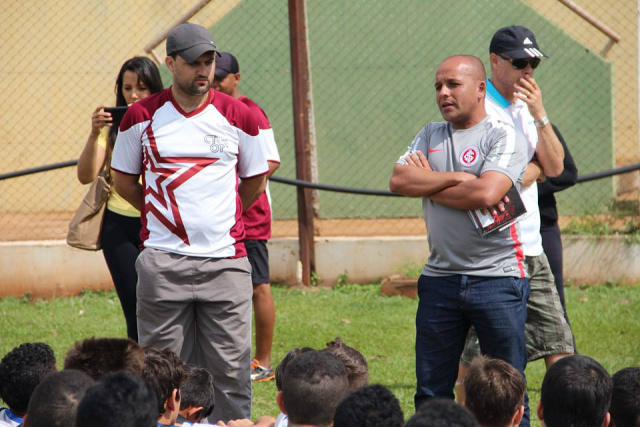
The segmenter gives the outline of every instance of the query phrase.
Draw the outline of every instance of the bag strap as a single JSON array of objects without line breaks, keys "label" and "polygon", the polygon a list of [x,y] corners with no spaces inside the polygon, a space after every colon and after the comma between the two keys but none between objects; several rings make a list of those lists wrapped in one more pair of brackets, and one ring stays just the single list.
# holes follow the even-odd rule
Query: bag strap
[{"label": "bag strap", "polygon": [[105,162],[103,168],[100,173],[104,178],[109,185],[111,185],[110,165],[111,165],[112,154],[113,150],[110,143],[107,140],[107,144],[105,156]]}]

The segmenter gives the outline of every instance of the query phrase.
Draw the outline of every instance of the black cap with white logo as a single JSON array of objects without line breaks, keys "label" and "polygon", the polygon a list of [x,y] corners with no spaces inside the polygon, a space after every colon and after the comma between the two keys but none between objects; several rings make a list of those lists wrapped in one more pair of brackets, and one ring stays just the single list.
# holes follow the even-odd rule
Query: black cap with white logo
[{"label": "black cap with white logo", "polygon": [[539,48],[534,34],[528,28],[521,26],[510,26],[499,29],[494,35],[490,44],[490,53],[504,54],[513,59],[521,59],[547,57]]},{"label": "black cap with white logo", "polygon": [[184,23],[173,29],[168,36],[166,44],[167,56],[177,54],[183,58],[187,63],[192,63],[198,59],[202,54],[213,51],[219,55],[215,42],[213,38],[206,28],[199,25],[188,23]]}]

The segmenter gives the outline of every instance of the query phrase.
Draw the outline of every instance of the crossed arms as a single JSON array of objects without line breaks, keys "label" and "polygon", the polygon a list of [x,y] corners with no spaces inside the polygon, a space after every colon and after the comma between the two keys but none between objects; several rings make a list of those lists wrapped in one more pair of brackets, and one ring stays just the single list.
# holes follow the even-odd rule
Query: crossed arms
[{"label": "crossed arms", "polygon": [[395,164],[389,187],[391,191],[411,197],[425,197],[443,205],[460,210],[469,210],[487,208],[497,205],[504,197],[512,185],[511,179],[503,173],[495,171],[487,171],[479,177],[465,172],[437,172],[432,170],[422,151],[410,154],[406,157],[407,165]]}]

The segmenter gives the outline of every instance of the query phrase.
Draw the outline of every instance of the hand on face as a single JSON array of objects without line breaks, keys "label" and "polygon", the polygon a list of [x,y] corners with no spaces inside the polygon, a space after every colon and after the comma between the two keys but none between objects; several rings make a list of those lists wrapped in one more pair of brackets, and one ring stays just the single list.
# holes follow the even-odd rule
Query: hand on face
[{"label": "hand on face", "polygon": [[541,90],[534,78],[529,76],[526,76],[519,79],[518,83],[514,84],[514,90],[515,88],[514,96],[519,99],[520,99],[526,103],[533,118],[538,121],[542,119],[546,114],[543,103]]}]

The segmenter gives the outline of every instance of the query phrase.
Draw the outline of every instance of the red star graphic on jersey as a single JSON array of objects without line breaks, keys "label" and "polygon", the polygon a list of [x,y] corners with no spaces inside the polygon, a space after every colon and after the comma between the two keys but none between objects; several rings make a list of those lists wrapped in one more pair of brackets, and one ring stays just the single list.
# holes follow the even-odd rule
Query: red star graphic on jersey
[{"label": "red star graphic on jersey", "polygon": [[[149,170],[159,175],[155,180],[156,190],[147,185],[147,193],[158,201],[165,208],[170,207],[173,218],[168,218],[149,201],[145,203],[145,210],[156,217],[165,227],[182,240],[185,244],[190,245],[189,239],[181,217],[179,208],[175,196],[175,190],[206,167],[216,162],[220,158],[200,157],[162,157],[159,152],[153,132],[149,125],[147,132],[150,143],[150,148],[145,148],[145,164],[149,164]],[[175,164],[180,163],[193,163],[193,165],[185,170],[185,166],[167,167],[159,167],[163,163]],[[162,184],[166,179],[181,173],[166,186],[166,196]]]}]

